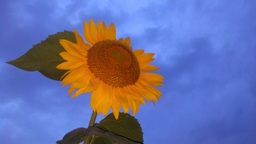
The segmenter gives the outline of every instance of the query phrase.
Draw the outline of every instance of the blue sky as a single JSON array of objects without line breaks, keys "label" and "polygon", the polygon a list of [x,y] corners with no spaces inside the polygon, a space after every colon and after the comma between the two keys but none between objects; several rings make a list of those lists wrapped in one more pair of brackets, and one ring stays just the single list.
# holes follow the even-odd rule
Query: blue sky
[{"label": "blue sky", "polygon": [[[3,0],[0,7],[0,30],[0,76],[0,143],[6,144],[23,143],[33,143],[42,144],[53,143],[62,138],[65,133],[77,127],[86,127],[90,118],[91,110],[89,105],[90,95],[84,95],[74,99],[67,96],[68,87],[62,87],[60,82],[48,79],[37,72],[29,72],[21,70],[5,63],[22,55],[34,45],[45,39],[49,35],[60,31],[77,29],[81,34],[83,29],[83,21],[91,18],[109,23],[115,23],[117,31],[117,37],[131,37],[133,49],[142,48],[147,52],[156,52],[154,64],[161,67],[158,72],[165,77],[164,87],[160,89],[164,94],[156,104],[149,103],[141,107],[139,111],[135,116],[139,121],[143,129],[145,144],[164,143],[187,144],[256,144],[256,91],[255,86],[256,74],[256,2],[252,0],[236,0],[232,1],[224,0],[164,0],[160,1],[150,0],[132,0],[128,1],[108,0],[68,0],[64,1],[60,0],[45,1],[33,0]],[[96,121],[103,119],[101,114]]]}]

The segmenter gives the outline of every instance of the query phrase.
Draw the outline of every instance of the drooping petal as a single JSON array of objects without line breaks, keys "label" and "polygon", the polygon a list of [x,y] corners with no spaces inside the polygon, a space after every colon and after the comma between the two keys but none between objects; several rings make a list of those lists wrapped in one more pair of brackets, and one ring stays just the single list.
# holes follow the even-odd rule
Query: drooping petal
[{"label": "drooping petal", "polygon": [[[92,87],[90,85],[86,85],[88,86],[85,86],[81,88],[78,89],[72,96],[72,98],[74,98],[82,94],[83,93],[87,93],[91,91],[92,91]],[[72,90],[72,89],[71,88],[71,90]]]},{"label": "drooping petal", "polygon": [[117,98],[118,97],[117,99],[120,104],[127,104],[128,102],[128,97],[124,95],[123,89],[118,87],[114,89],[114,96],[115,94]]},{"label": "drooping petal", "polygon": [[103,83],[100,83],[97,89],[92,92],[91,101],[91,107],[98,113],[103,113],[105,116],[110,108],[110,96],[108,87]]},{"label": "drooping petal", "polygon": [[72,98],[74,98],[83,93],[83,91],[87,88],[85,87],[86,88],[81,88],[76,91],[72,96]]},{"label": "drooping petal", "polygon": [[[70,96],[72,92],[77,88],[75,87],[71,84],[68,91],[68,95]],[[64,86],[65,86],[65,85],[64,84]]]},{"label": "drooping petal", "polygon": [[119,116],[120,106],[119,102],[117,101],[117,97],[115,95],[111,95],[111,99],[112,109],[114,115],[117,120]]}]

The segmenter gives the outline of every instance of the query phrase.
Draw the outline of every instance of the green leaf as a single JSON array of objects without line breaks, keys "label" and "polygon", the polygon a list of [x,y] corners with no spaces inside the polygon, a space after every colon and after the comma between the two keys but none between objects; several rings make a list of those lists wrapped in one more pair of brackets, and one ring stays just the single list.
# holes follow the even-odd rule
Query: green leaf
[{"label": "green leaf", "polygon": [[87,129],[82,127],[81,128],[77,128],[71,131],[66,134],[65,135],[62,140],[57,141],[56,143],[59,144],[78,144],[83,141],[82,138],[84,136],[87,134]]},{"label": "green leaf", "polygon": [[115,134],[129,139],[135,142],[142,143],[143,143],[143,133],[139,123],[138,122],[134,117],[128,114],[121,113],[119,114],[119,118],[116,120],[113,114],[111,113],[101,121],[95,126],[105,131],[108,131]]},{"label": "green leaf", "polygon": [[97,137],[99,138],[95,138],[95,141],[94,139],[93,144],[112,144],[112,142],[111,141],[104,137]]},{"label": "green leaf", "polygon": [[66,39],[73,42],[76,42],[75,37],[73,32],[67,31],[63,31],[65,32],[60,32],[53,35],[51,35],[45,40],[40,43],[35,45],[28,51],[25,54],[18,58],[14,60],[7,62],[8,63],[26,71],[38,71],[48,78],[55,80],[60,80],[62,75],[67,71],[60,70],[56,68],[56,66],[64,61],[60,55],[58,54],[61,52],[65,51],[61,45],[59,44],[59,40],[62,39]]},{"label": "green leaf", "polygon": [[142,142],[138,142],[131,140],[127,138],[111,132],[107,131],[105,131],[97,127],[91,126],[93,127],[83,128],[77,128],[71,131],[66,134],[65,135],[62,140],[57,141],[57,144],[78,144],[84,141],[84,144],[90,143],[91,144],[142,144]]}]

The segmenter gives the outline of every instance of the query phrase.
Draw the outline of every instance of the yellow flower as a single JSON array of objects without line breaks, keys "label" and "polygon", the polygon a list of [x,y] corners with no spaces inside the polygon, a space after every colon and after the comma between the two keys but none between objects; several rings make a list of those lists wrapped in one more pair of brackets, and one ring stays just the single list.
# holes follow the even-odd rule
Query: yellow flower
[{"label": "yellow flower", "polygon": [[158,74],[149,72],[159,69],[149,63],[153,60],[154,53],[144,53],[144,50],[139,49],[133,51],[130,42],[130,38],[121,39],[116,39],[116,32],[115,25],[111,23],[108,28],[104,22],[98,21],[97,26],[91,18],[88,24],[85,20],[84,27],[84,37],[86,41],[85,43],[82,38],[75,29],[74,31],[76,43],[64,39],[60,39],[60,43],[66,51],[60,53],[61,57],[66,61],[58,65],[57,68],[63,70],[69,70],[62,78],[62,82],[63,86],[70,85],[68,95],[74,93],[72,97],[76,97],[81,94],[84,93],[92,92],[90,105],[91,104],[93,111],[106,115],[111,108],[115,117],[117,120],[118,118],[120,109],[121,107],[126,114],[130,108],[133,115],[138,111],[140,104],[145,104],[144,100],[156,102],[162,94],[155,86],[161,86],[164,78]]}]

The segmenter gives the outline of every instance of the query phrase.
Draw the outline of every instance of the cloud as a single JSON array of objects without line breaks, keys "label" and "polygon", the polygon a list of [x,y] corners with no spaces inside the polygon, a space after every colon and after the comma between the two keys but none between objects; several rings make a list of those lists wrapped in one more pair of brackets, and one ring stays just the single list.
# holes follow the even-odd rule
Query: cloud
[{"label": "cloud", "polygon": [[[73,99],[67,96],[67,88],[62,89],[60,83],[47,79],[41,75],[30,79],[34,76],[31,72],[32,75],[27,74],[24,78],[28,82],[24,83],[21,79],[17,79],[17,83],[12,84],[12,88],[8,89],[10,85],[5,88],[1,88],[5,94],[3,98],[1,94],[1,102],[0,113],[1,117],[4,117],[0,120],[1,126],[0,132],[1,138],[1,142],[10,143],[14,143],[18,141],[22,143],[29,143],[32,141],[42,143],[49,143],[50,140],[53,144],[57,140],[62,138],[65,134],[67,132],[77,127],[86,126],[89,121],[91,110],[89,104],[89,95],[84,95],[75,99]],[[19,84],[23,84],[23,86]]]},{"label": "cloud", "polygon": [[[243,143],[244,140],[251,144],[255,140],[251,138],[251,134],[256,130],[252,126],[248,126],[245,121],[245,117],[249,117],[250,121],[254,119],[255,107],[255,97],[252,93],[255,80],[251,74],[255,72],[255,68],[248,65],[254,63],[255,52],[249,46],[245,52],[241,52],[236,48],[232,48],[233,44],[228,45],[220,51],[216,52],[214,49],[214,43],[211,37],[197,37],[186,43],[179,45],[179,51],[183,51],[171,59],[169,64],[164,65],[162,72],[165,76],[165,87],[171,88],[171,91],[165,89],[164,94],[156,111],[166,109],[165,113],[165,117],[156,117],[150,120],[157,122],[161,121],[161,130],[170,131],[156,139],[163,139],[162,143],[166,142],[166,137],[171,136],[172,138],[167,142],[174,143],[178,141],[182,143]],[[151,129],[157,129],[158,126],[151,126]],[[245,45],[240,45],[241,48],[245,48]],[[154,133],[149,133],[153,138]],[[246,53],[251,50],[250,54]],[[221,125],[229,125],[224,127]],[[242,137],[238,138],[240,134]]]},{"label": "cloud", "polygon": [[256,22],[255,15],[256,5],[251,1],[235,1],[231,3],[227,1],[204,1],[200,0],[194,1],[129,1],[124,2],[116,1],[62,1],[58,0],[43,2],[26,0],[22,2],[5,1],[1,7],[0,14],[4,19],[0,26],[2,30],[0,47],[2,51],[0,61],[1,77],[0,81],[1,99],[0,114],[2,118],[0,124],[0,141],[7,144],[16,142],[18,139],[20,143],[53,143],[74,128],[87,125],[91,112],[89,95],[84,95],[74,99],[67,96],[67,87],[63,88],[58,82],[47,79],[37,72],[29,73],[3,63],[21,55],[33,45],[44,39],[50,34],[66,29],[70,30],[75,28],[82,32],[83,26],[83,20],[88,20],[92,17],[96,20],[104,21],[108,24],[114,22],[117,28],[118,37],[131,37],[133,48],[143,48],[147,52],[156,52],[154,64],[162,68],[157,72],[165,76],[164,88],[160,88],[164,94],[156,105],[148,104],[142,107],[136,116],[143,127],[145,143],[207,143],[211,144],[218,143],[222,144],[231,143],[237,144],[244,143],[252,144],[256,141],[254,137],[256,129],[254,125],[256,118],[255,104],[256,100],[255,93],[256,72],[255,41],[255,28]]}]

